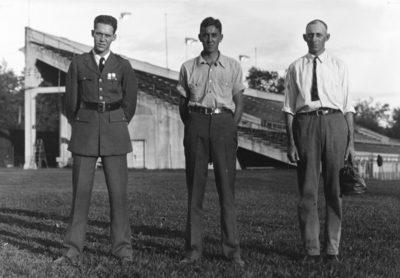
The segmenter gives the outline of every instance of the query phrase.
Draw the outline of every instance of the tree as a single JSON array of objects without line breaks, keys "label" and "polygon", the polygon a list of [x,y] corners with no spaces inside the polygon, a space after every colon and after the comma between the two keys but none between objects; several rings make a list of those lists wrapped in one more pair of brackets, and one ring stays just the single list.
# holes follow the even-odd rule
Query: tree
[{"label": "tree", "polygon": [[386,113],[390,111],[389,104],[385,104],[381,105],[378,101],[374,106],[373,103],[373,97],[368,100],[359,100],[355,106],[357,113],[355,117],[355,123],[360,126],[364,127],[378,133],[385,134],[388,132],[380,125],[383,124],[389,125],[389,115]]},{"label": "tree", "polygon": [[[60,101],[61,94],[38,94],[36,98],[36,109],[37,113],[36,118],[36,129],[39,131],[50,131],[55,132],[59,130],[59,123],[60,105],[61,99]],[[52,86],[52,84],[44,81],[38,86],[43,87],[47,87]]]},{"label": "tree", "polygon": [[252,66],[249,70],[248,75],[246,79],[250,88],[262,91],[279,94],[284,94],[284,82],[285,84],[284,78],[279,76],[278,72],[272,71],[262,70]]},{"label": "tree", "polygon": [[393,138],[398,139],[400,140],[400,108],[395,108],[392,113],[392,120],[393,118],[392,126],[389,131],[389,136]]},{"label": "tree", "polygon": [[0,67],[0,129],[23,129],[24,125],[23,121],[24,117],[23,113],[24,101],[23,78],[15,75],[13,71],[7,69],[7,64],[4,60]]}]

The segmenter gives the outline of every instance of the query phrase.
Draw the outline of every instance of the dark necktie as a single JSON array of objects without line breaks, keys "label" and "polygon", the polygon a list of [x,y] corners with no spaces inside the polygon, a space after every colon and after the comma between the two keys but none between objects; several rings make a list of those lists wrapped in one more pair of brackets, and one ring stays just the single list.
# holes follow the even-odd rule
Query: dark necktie
[{"label": "dark necktie", "polygon": [[312,101],[317,101],[319,100],[318,91],[317,74],[316,76],[317,61],[318,57],[316,56],[313,61],[313,75],[312,80],[311,97]]},{"label": "dark necktie", "polygon": [[100,72],[101,73],[104,67],[105,59],[102,57],[100,60],[99,64],[99,68]]}]

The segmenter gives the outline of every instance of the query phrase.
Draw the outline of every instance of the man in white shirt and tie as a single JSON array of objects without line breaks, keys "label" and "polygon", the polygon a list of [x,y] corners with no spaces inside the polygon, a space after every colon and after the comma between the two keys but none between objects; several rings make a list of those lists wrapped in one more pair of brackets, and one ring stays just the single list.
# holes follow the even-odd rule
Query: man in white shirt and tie
[{"label": "man in white shirt and tie", "polygon": [[306,33],[303,37],[308,46],[308,54],[294,61],[289,67],[286,77],[284,106],[282,110],[285,114],[288,143],[287,156],[292,163],[297,162],[298,183],[300,194],[300,201],[298,205],[298,214],[301,233],[306,255],[305,261],[314,261],[319,259],[321,251],[319,239],[319,223],[317,203],[321,164],[323,182],[326,204],[326,214],[324,232],[324,239],[322,250],[326,255],[327,261],[338,261],[337,257],[341,232],[342,208],[342,201],[339,182],[339,171],[344,165],[345,160],[355,158],[354,141],[353,115],[355,111],[350,98],[348,84],[348,72],[345,63],[325,50],[325,42],[329,40],[330,36],[327,31],[327,26],[322,20],[314,20],[306,25]]}]

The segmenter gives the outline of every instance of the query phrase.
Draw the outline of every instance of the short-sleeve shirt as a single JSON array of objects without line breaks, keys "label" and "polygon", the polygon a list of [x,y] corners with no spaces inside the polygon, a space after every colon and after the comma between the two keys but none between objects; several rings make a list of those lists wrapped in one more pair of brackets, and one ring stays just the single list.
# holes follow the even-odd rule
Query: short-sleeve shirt
[{"label": "short-sleeve shirt", "polygon": [[313,70],[313,61],[315,56],[309,53],[293,62],[290,66],[286,75],[285,88],[285,95],[283,112],[293,114],[317,110],[322,107],[327,108],[338,109],[344,114],[351,112],[355,112],[351,97],[349,91],[349,76],[347,68],[344,62],[338,58],[324,51],[317,59],[317,66],[316,70],[319,100],[311,101],[311,94]]},{"label": "short-sleeve shirt", "polygon": [[220,108],[224,107],[233,111],[235,110],[235,103],[233,102],[233,98],[237,93],[241,93],[245,88],[242,71],[240,63],[232,58],[220,54],[218,60],[212,64],[208,64],[201,55],[184,63],[181,68],[180,73],[178,89],[183,97],[189,98],[189,106],[197,106],[209,108]]}]

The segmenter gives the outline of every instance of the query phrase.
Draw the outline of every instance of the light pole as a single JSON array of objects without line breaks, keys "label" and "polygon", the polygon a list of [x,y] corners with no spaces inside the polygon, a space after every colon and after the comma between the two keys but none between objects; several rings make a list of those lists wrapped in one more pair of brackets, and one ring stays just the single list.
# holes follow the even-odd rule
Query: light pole
[{"label": "light pole", "polygon": [[187,38],[186,36],[185,40],[186,48],[186,60],[188,59],[187,54],[188,45],[192,45],[196,43],[198,40],[197,40],[193,38]]},{"label": "light pole", "polygon": [[129,12],[121,12],[119,19],[120,19],[120,25],[119,23],[120,27],[119,25],[120,30],[119,35],[119,52],[120,56],[122,54],[121,51],[121,38],[122,32],[121,19],[123,20],[127,20],[131,15],[131,13]]}]

